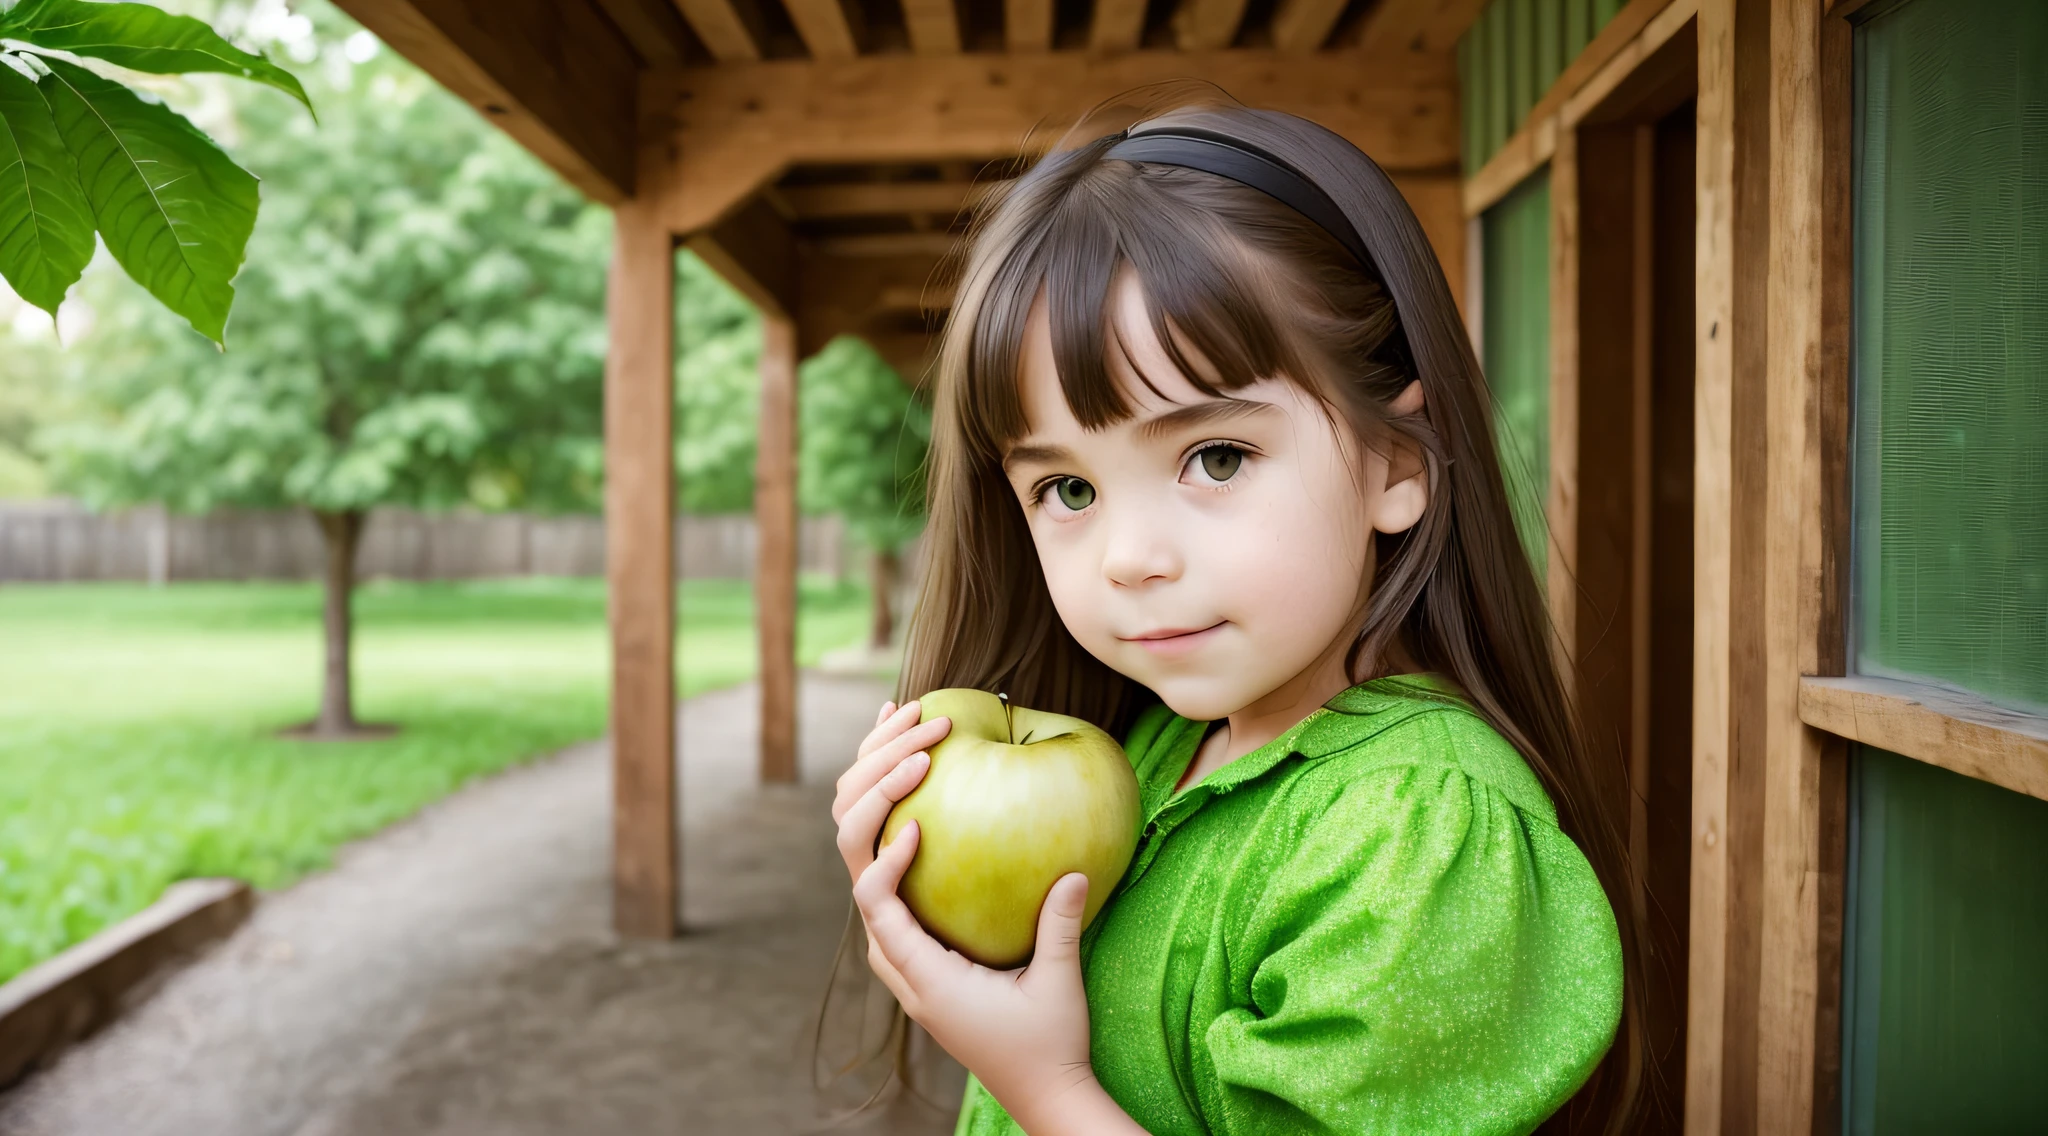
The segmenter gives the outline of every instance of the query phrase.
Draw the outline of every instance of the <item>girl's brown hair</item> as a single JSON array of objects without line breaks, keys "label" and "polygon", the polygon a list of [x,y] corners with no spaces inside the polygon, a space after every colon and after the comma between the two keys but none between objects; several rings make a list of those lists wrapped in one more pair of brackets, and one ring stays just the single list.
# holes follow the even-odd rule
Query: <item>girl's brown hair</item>
[{"label": "girl's brown hair", "polygon": [[[1493,436],[1490,395],[1434,251],[1398,190],[1375,162],[1339,136],[1296,116],[1244,107],[1212,94],[1190,100],[1185,89],[1142,92],[1090,117],[980,212],[938,354],[923,588],[913,616],[900,690],[907,696],[947,686],[1006,691],[1016,703],[1086,718],[1119,737],[1152,695],[1086,653],[1055,614],[1022,512],[1000,466],[1006,446],[1027,431],[1017,383],[1026,314],[1042,294],[1050,317],[1053,355],[1067,403],[1085,428],[1114,423],[1131,413],[1106,361],[1117,345],[1106,310],[1113,275],[1127,268],[1141,282],[1154,330],[1181,371],[1204,393],[1221,394],[1270,376],[1286,376],[1316,395],[1369,445],[1417,451],[1430,484],[1426,512],[1406,534],[1378,536],[1372,595],[1347,659],[1354,682],[1380,674],[1392,648],[1459,685],[1473,708],[1521,752],[1557,806],[1560,824],[1592,862],[1622,926],[1626,979],[1624,1025],[1602,1067],[1553,1123],[1573,1129],[1626,1127],[1638,1101],[1643,1064],[1637,931],[1617,818],[1561,682],[1543,595],[1514,521]],[[1219,176],[1172,166],[1103,157],[1125,134],[1117,118],[1143,129],[1187,127],[1244,141],[1284,162],[1327,194],[1363,240],[1373,263],[1362,265],[1338,238],[1267,194]],[[1394,417],[1388,405],[1415,380],[1425,395],[1422,413]]]}]

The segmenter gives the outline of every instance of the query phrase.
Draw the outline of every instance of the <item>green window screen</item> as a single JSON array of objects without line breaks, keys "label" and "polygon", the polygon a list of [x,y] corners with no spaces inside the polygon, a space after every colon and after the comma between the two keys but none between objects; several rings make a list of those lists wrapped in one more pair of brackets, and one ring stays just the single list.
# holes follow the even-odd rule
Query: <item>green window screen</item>
[{"label": "green window screen", "polygon": [[1541,574],[1548,556],[1543,504],[1548,480],[1550,350],[1549,277],[1550,190],[1547,169],[1531,177],[1482,215],[1483,278],[1482,282],[1483,366],[1494,400],[1497,437],[1511,501],[1525,543]]},{"label": "green window screen", "polygon": [[1883,6],[1856,34],[1855,527],[1853,655],[1859,671],[1940,682],[2026,709],[2048,707],[2048,3],[2004,0],[1915,0]]},{"label": "green window screen", "polygon": [[2041,883],[2048,860],[2048,803],[1882,750],[1859,746],[1854,758],[1844,959],[1843,1132],[1851,1136],[1897,1133],[2040,1131],[2048,1112],[2048,888]]}]

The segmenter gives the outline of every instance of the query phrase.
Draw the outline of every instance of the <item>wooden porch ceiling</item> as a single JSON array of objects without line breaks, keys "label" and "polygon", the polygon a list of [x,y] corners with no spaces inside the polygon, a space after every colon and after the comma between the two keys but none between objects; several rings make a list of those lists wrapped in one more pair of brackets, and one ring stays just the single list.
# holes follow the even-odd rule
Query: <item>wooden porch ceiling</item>
[{"label": "wooden porch ceiling", "polygon": [[[1013,152],[1026,132],[1130,87],[1171,78],[1210,78],[1249,103],[1294,109],[1352,137],[1392,171],[1451,170],[1456,162],[1454,43],[1482,5],[1478,0],[338,0],[352,16],[501,126],[596,200],[613,205],[641,191],[652,133],[664,132],[683,175],[664,210],[678,233],[697,232],[737,209],[749,194],[805,164],[876,163],[878,182],[892,163],[994,158]],[[883,211],[890,199],[871,195],[817,207],[912,219],[945,211],[929,197],[906,197],[901,211]]]}]

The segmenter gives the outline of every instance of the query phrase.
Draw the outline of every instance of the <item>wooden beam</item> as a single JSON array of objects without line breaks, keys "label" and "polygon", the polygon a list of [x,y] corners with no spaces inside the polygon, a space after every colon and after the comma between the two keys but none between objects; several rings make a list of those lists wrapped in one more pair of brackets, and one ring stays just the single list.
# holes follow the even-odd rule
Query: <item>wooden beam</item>
[{"label": "wooden beam", "polygon": [[958,55],[961,50],[961,38],[953,0],[901,0],[907,32],[913,51],[920,55]]},{"label": "wooden beam", "polygon": [[1131,51],[1137,47],[1142,35],[1147,0],[1095,0],[1088,41],[1089,50],[1100,52]]},{"label": "wooden beam", "polygon": [[918,213],[955,216],[965,211],[976,196],[1000,183],[944,182],[870,182],[779,187],[778,192],[798,220],[828,219]]},{"label": "wooden beam", "polygon": [[652,66],[676,65],[682,63],[689,33],[673,4],[668,0],[596,0],[643,62]]},{"label": "wooden beam", "polygon": [[821,253],[844,258],[879,257],[884,258],[911,255],[943,256],[953,252],[961,239],[951,234],[936,232],[913,232],[825,237],[812,242]]},{"label": "wooden beam", "polygon": [[512,0],[491,6],[487,14],[459,0],[339,0],[340,7],[389,46],[479,111],[585,194],[602,203],[615,204],[633,194],[636,174],[636,76],[640,66],[633,50],[605,16],[585,5],[557,5],[537,0]]},{"label": "wooden beam", "polygon": [[756,618],[759,641],[761,702],[760,775],[763,782],[795,783],[798,779],[796,630],[798,532],[797,493],[797,343],[795,326],[787,317],[764,315],[759,370],[761,382],[755,499],[758,540],[755,580]]},{"label": "wooden beam", "polygon": [[1236,37],[1245,12],[1246,0],[1182,0],[1173,17],[1173,27],[1177,44],[1183,51],[1214,50],[1228,47]]},{"label": "wooden beam", "polygon": [[1560,129],[1559,119],[1554,115],[1527,123],[1474,175],[1464,183],[1463,202],[1467,216],[1475,218],[1496,203],[1552,159]]},{"label": "wooden beam", "polygon": [[787,318],[793,310],[796,293],[796,242],[793,234],[772,207],[758,197],[714,227],[690,236],[685,244],[765,315]]},{"label": "wooden beam", "polygon": [[1763,608],[1766,563],[1766,325],[1770,250],[1769,187],[1770,75],[1769,0],[1700,0],[1697,171],[1694,579],[1694,837],[1691,894],[1685,1122],[1688,1133],[1749,1132],[1758,1124],[1756,1060],[1763,914],[1760,897],[1765,799],[1763,727],[1766,723]]},{"label": "wooden beam", "polygon": [[1587,75],[1574,91],[1552,91],[1559,96],[1557,111],[1566,125],[1624,120],[1642,121],[1659,117],[1691,98],[1697,88],[1697,0],[1670,0],[1640,30]]},{"label": "wooden beam", "polygon": [[1284,53],[1304,53],[1318,50],[1324,45],[1346,5],[1345,0],[1282,0],[1271,21],[1270,32],[1275,50]]},{"label": "wooden beam", "polygon": [[1028,134],[1045,123],[1071,119],[1106,98],[1146,84],[1197,73],[1215,81],[1247,104],[1285,110],[1311,119],[1352,140],[1392,173],[1450,170],[1458,160],[1456,71],[1448,60],[1403,58],[1379,62],[1328,52],[1289,58],[1262,49],[1200,53],[1138,52],[1114,56],[1056,52],[1023,56],[867,57],[843,61],[778,61],[665,71],[648,76],[645,96],[651,114],[667,117],[673,181],[665,215],[677,233],[694,233],[717,222],[794,163],[983,160],[1016,155]]},{"label": "wooden beam", "polygon": [[606,544],[612,665],[611,714],[614,806],[614,924],[620,935],[664,939],[676,934],[679,910],[675,796],[672,372],[674,245],[653,201],[637,198],[615,209],[614,254],[607,295],[609,345],[605,375]]},{"label": "wooden beam", "polygon": [[1052,0],[1004,0],[1005,46],[1009,52],[1015,53],[1047,51],[1051,49],[1054,26],[1054,5]]},{"label": "wooden beam", "polygon": [[745,0],[680,0],[675,0],[676,5],[711,55],[720,63],[754,61],[762,58],[759,20],[740,6]]},{"label": "wooden beam", "polygon": [[860,52],[854,30],[861,24],[857,8],[851,17],[846,6],[852,0],[783,0],[790,17],[812,58],[824,60],[852,59]]},{"label": "wooden beam", "polygon": [[2048,801],[2048,718],[2000,707],[1971,694],[1923,684],[1873,676],[1807,677],[1801,679],[1798,692],[1799,717],[1808,725],[1866,745],[1883,749],[2039,799]]}]

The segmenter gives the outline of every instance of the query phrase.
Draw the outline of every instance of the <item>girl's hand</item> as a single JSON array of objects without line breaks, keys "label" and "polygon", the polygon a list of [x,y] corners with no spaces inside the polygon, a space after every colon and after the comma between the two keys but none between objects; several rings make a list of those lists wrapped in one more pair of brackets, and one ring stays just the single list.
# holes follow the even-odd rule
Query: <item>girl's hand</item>
[{"label": "girl's hand", "polygon": [[855,764],[840,780],[833,811],[839,826],[839,848],[854,881],[854,896],[868,932],[870,965],[909,1015],[970,1071],[1028,1133],[1139,1131],[1099,1088],[1089,1060],[1089,1020],[1077,950],[1089,880],[1073,872],[1056,881],[1041,907],[1033,961],[1023,969],[999,972],[974,963],[930,937],[898,895],[897,888],[916,853],[920,830],[914,822],[876,856],[875,841],[891,809],[920,782],[930,762],[923,748],[936,743],[950,726],[944,718],[916,727],[917,703],[893,711],[886,703]]},{"label": "girl's hand", "polygon": [[[838,828],[837,846],[854,883],[858,883],[863,871],[872,863],[879,834],[892,807],[918,785],[929,766],[928,748],[943,739],[950,731],[950,719],[940,717],[919,725],[920,705],[915,699],[899,708],[892,701],[883,704],[874,728],[859,746],[854,764],[839,778],[831,815]],[[870,965],[892,990],[896,988],[897,976],[882,970],[871,929],[868,935]]]}]

